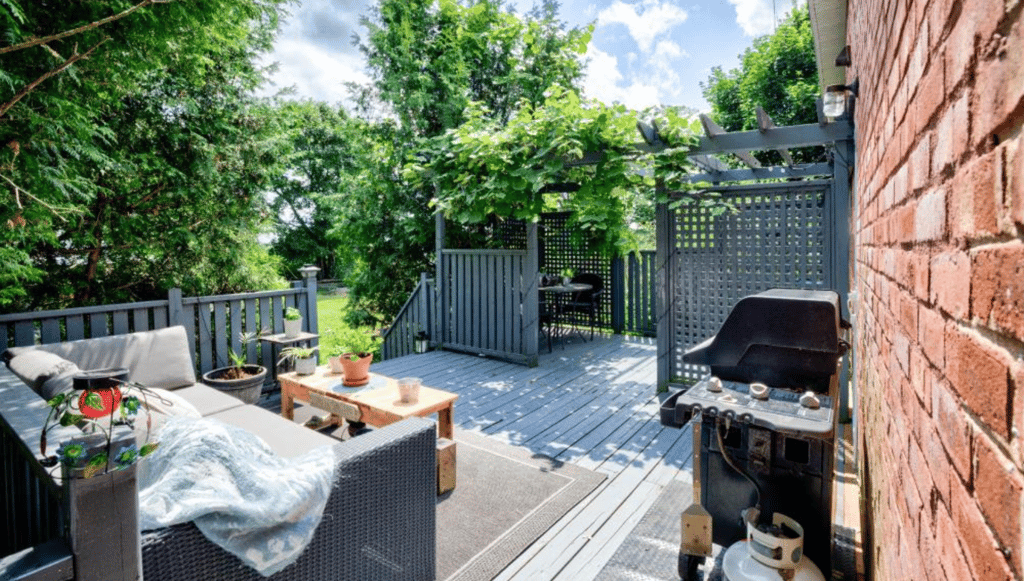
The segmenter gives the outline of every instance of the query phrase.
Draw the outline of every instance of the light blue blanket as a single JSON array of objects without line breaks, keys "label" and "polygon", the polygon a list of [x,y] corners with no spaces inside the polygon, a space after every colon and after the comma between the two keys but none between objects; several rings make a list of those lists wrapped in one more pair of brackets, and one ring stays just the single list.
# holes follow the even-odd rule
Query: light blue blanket
[{"label": "light blue blanket", "polygon": [[310,541],[319,523],[332,487],[338,462],[332,446],[325,446],[293,459],[279,457],[259,438],[240,428],[209,419],[170,418],[160,432],[158,449],[140,463],[139,478],[140,526],[146,530],[192,521],[207,538],[233,554],[265,576],[274,574],[296,560]]}]

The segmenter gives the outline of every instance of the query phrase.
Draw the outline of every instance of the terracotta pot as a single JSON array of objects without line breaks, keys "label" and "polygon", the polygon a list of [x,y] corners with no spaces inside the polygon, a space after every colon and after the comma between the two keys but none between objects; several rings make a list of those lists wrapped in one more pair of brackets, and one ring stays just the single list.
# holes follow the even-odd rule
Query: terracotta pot
[{"label": "terracotta pot", "polygon": [[235,397],[246,403],[255,404],[259,399],[267,372],[265,367],[257,365],[246,365],[242,367],[247,376],[236,379],[224,379],[224,375],[233,374],[234,367],[219,368],[206,372],[202,377],[203,383]]},{"label": "terracotta pot", "polygon": [[359,358],[354,361],[352,359],[353,353],[347,353],[340,356],[340,361],[343,368],[344,378],[343,383],[347,386],[359,386],[364,385],[369,382],[369,368],[373,357],[371,353],[357,354]]}]

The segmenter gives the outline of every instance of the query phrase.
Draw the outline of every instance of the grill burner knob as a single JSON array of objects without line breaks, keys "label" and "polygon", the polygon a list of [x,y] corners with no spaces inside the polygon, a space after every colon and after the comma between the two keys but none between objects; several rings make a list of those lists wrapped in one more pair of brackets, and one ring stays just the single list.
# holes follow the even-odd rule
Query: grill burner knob
[{"label": "grill burner knob", "polygon": [[800,396],[799,401],[802,406],[811,409],[820,409],[820,400],[817,396],[813,391],[808,390],[804,394]]},{"label": "grill burner knob", "polygon": [[707,389],[709,392],[716,393],[722,392],[723,388],[722,380],[716,376],[710,377]]},{"label": "grill burner knob", "polygon": [[760,383],[755,382],[750,384],[749,389],[750,394],[754,399],[763,400],[769,400],[769,389],[767,385]]}]

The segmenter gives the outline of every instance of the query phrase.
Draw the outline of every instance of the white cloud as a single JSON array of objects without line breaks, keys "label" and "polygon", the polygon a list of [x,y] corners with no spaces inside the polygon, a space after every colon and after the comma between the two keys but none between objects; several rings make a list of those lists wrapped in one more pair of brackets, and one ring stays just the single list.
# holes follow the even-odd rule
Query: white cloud
[{"label": "white cloud", "polygon": [[657,36],[666,32],[675,26],[684,22],[688,16],[687,12],[675,5],[668,3],[662,3],[655,0],[646,0],[641,6],[638,13],[638,6],[626,4],[620,0],[616,0],[613,4],[598,13],[598,26],[602,26],[615,23],[623,24],[643,52],[649,52],[654,41]]},{"label": "white cloud", "polygon": [[618,58],[597,48],[592,43],[588,48],[587,54],[588,62],[583,85],[583,90],[586,97],[595,99],[608,104],[619,102],[633,109],[640,109],[660,103],[660,92],[658,87],[649,83],[634,81],[627,85],[622,84],[625,80],[618,66]]},{"label": "white cloud", "polygon": [[280,63],[278,72],[270,78],[274,85],[264,88],[263,95],[269,95],[289,86],[294,86],[298,97],[307,97],[317,100],[333,103],[346,101],[349,95],[343,83],[351,81],[362,83],[368,82],[368,78],[363,69],[363,60],[360,54],[347,54],[326,50],[308,41],[294,38],[279,38],[268,61]]},{"label": "white cloud", "polygon": [[[793,3],[782,0],[775,0],[774,8],[771,0],[728,0],[734,7],[736,11],[736,22],[747,36],[755,37],[775,32],[775,16],[781,20],[792,8]],[[795,3],[800,6],[806,5],[806,0],[799,0]]]},{"label": "white cloud", "polygon": [[673,41],[662,40],[658,42],[655,47],[654,54],[656,56],[663,57],[669,59],[686,57],[690,56],[685,50],[681,48],[679,44]]}]

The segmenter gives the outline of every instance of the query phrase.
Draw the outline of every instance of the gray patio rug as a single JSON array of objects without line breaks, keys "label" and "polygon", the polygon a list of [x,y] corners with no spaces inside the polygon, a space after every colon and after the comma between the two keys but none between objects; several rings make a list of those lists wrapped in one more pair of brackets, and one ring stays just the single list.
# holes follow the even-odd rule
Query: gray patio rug
[{"label": "gray patio rug", "polygon": [[439,497],[437,507],[437,580],[442,581],[471,581],[492,579],[574,506],[596,488],[605,477],[601,474],[535,454],[526,449],[509,446],[472,432],[456,431],[457,453],[456,471],[457,483],[455,490]]}]

